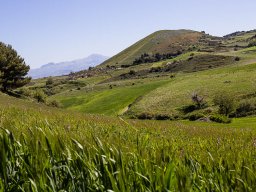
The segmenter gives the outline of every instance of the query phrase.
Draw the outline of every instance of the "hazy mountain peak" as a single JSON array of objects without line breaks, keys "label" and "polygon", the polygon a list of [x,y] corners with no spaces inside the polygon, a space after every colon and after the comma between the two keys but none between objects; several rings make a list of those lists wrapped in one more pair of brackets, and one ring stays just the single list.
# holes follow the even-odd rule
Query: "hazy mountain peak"
[{"label": "hazy mountain peak", "polygon": [[66,75],[70,73],[71,72],[76,72],[87,69],[90,67],[95,67],[95,66],[100,64],[106,60],[109,59],[107,58],[109,57],[98,54],[92,54],[87,57],[71,61],[69,61],[54,63],[53,62],[43,65],[39,68],[35,69],[31,69],[28,74],[28,76],[30,76],[35,79],[38,78],[46,77],[51,76],[55,76]]}]

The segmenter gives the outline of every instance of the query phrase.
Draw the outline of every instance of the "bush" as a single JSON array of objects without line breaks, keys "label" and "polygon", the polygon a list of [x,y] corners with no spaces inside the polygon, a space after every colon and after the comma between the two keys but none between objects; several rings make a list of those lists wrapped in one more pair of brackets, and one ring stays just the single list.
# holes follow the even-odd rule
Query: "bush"
[{"label": "bush", "polygon": [[186,60],[188,61],[190,61],[195,57],[191,56]]},{"label": "bush", "polygon": [[47,105],[53,107],[61,107],[61,104],[56,100],[50,100],[52,101],[48,101]]},{"label": "bush", "polygon": [[182,112],[186,114],[186,113],[190,113],[196,110],[197,110],[197,106],[193,104],[190,105],[185,106],[184,105],[181,109]]},{"label": "bush", "polygon": [[238,57],[235,57],[235,61],[240,61],[240,57],[236,56]]},{"label": "bush", "polygon": [[37,89],[34,94],[34,98],[38,101],[36,102],[45,103],[46,99],[46,97],[45,93],[41,90],[39,90]]},{"label": "bush", "polygon": [[248,46],[249,47],[251,47],[256,46],[256,41],[253,41],[249,43]]},{"label": "bush", "polygon": [[156,72],[161,72],[162,68],[160,67],[152,67],[149,72],[151,73]]},{"label": "bush", "polygon": [[175,78],[175,74],[171,74],[170,77],[171,78]]},{"label": "bush", "polygon": [[223,93],[220,93],[216,95],[215,96],[213,100],[214,104],[218,106],[219,106],[219,113],[223,115],[227,116],[235,110],[235,97],[229,93],[225,92],[221,92]]},{"label": "bush", "polygon": [[254,104],[247,101],[243,102],[241,102],[236,110],[235,115],[235,116],[240,117],[244,117],[250,115],[254,113],[256,109],[256,106]]},{"label": "bush", "polygon": [[231,119],[226,116],[221,115],[217,114],[213,115],[211,115],[210,118],[210,120],[218,123],[231,123],[232,119]]},{"label": "bush", "polygon": [[49,86],[53,84],[54,82],[53,78],[51,77],[49,77],[46,82],[46,86]]},{"label": "bush", "polygon": [[135,75],[137,73],[133,70],[130,70],[129,74],[131,75]]},{"label": "bush", "polygon": [[204,114],[203,114],[199,112],[196,112],[188,114],[185,118],[190,120],[191,121],[195,121],[203,117],[205,117]]},{"label": "bush", "polygon": [[168,120],[172,118],[168,115],[166,114],[157,114],[156,116],[155,114],[155,119],[158,120]]},{"label": "bush", "polygon": [[33,94],[34,93],[30,90],[26,88],[21,88],[18,92],[18,94],[20,94],[27,97],[31,97]]},{"label": "bush", "polygon": [[197,108],[198,109],[202,109],[206,107],[207,107],[207,103],[204,99],[204,97],[199,95],[198,93],[194,92],[191,97],[192,101],[193,101]]},{"label": "bush", "polygon": [[155,116],[149,113],[142,113],[138,115],[137,114],[137,118],[142,120],[149,119],[153,119],[154,117]]},{"label": "bush", "polygon": [[48,96],[50,96],[56,94],[54,90],[51,88],[46,88],[45,90],[44,88],[44,93]]}]

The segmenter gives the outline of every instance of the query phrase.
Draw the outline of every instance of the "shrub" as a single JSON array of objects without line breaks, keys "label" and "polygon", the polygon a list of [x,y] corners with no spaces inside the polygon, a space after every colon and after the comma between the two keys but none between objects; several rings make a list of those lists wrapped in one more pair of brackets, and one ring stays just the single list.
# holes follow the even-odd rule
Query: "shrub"
[{"label": "shrub", "polygon": [[34,98],[38,101],[37,102],[45,103],[46,99],[46,97],[45,93],[41,90],[37,89],[34,94]]},{"label": "shrub", "polygon": [[44,88],[44,93],[48,96],[50,96],[56,94],[54,90],[51,88],[46,88],[45,90]]},{"label": "shrub", "polygon": [[205,114],[209,114],[213,113],[214,109],[210,107],[209,107],[203,110],[204,115]]},{"label": "shrub", "polygon": [[256,46],[256,41],[251,41],[248,45],[248,47],[251,47]]},{"label": "shrub", "polygon": [[223,93],[220,93],[216,95],[215,96],[213,100],[214,104],[218,106],[219,106],[219,112],[220,114],[228,116],[231,113],[235,110],[235,97],[229,93],[225,92],[221,92]]},{"label": "shrub", "polygon": [[135,75],[137,73],[133,70],[130,70],[129,74],[131,75]]},{"label": "shrub", "polygon": [[149,119],[153,119],[154,117],[155,116],[149,113],[142,113],[138,115],[137,114],[137,118],[142,120]]},{"label": "shrub", "polygon": [[21,88],[18,93],[19,94],[20,94],[27,97],[31,97],[33,94],[34,93],[30,90],[26,88]]},{"label": "shrub", "polygon": [[240,61],[240,57],[236,56],[238,57],[235,57],[235,61]]},{"label": "shrub", "polygon": [[197,108],[197,109],[201,109],[207,107],[207,103],[205,102],[204,97],[199,95],[198,93],[194,92],[191,97],[192,101],[193,101]]},{"label": "shrub", "polygon": [[235,115],[238,117],[243,117],[253,114],[256,109],[256,107],[253,103],[246,101],[245,102],[241,102],[236,110]]},{"label": "shrub", "polygon": [[231,123],[232,119],[231,119],[226,116],[221,115],[217,114],[212,115],[210,116],[210,120],[218,123]]},{"label": "shrub", "polygon": [[166,114],[157,114],[156,116],[155,114],[155,119],[158,120],[169,120],[170,118],[170,116]]},{"label": "shrub", "polygon": [[175,74],[171,74],[170,77],[170,78],[174,78],[175,76]]},{"label": "shrub", "polygon": [[61,107],[61,104],[56,100],[50,100],[52,101],[48,101],[47,104],[48,106],[55,107]]},{"label": "shrub", "polygon": [[195,111],[197,108],[197,106],[193,104],[185,106],[184,105],[181,109],[181,111],[185,113],[189,113]]},{"label": "shrub", "polygon": [[205,117],[204,114],[203,114],[200,112],[193,112],[195,113],[191,113],[186,116],[185,115],[185,119],[189,119],[191,121],[195,121],[203,117]]},{"label": "shrub", "polygon": [[187,60],[187,61],[191,61],[193,58],[193,56],[190,56]]},{"label": "shrub", "polygon": [[151,73],[156,72],[161,72],[162,68],[160,67],[152,67],[149,72]]},{"label": "shrub", "polygon": [[53,78],[51,77],[49,77],[46,82],[46,86],[49,86],[53,84],[54,82]]}]

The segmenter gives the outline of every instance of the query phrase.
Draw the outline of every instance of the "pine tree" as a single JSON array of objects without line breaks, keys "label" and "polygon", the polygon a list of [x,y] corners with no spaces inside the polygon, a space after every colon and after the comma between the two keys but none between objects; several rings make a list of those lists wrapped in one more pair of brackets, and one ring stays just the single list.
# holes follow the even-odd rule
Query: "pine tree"
[{"label": "pine tree", "polygon": [[12,46],[4,44],[5,43],[0,42],[0,88],[3,92],[7,92],[11,90],[16,88],[21,87],[30,82],[31,78],[26,76],[30,68],[25,62],[23,58],[21,58],[18,54],[12,47]]}]

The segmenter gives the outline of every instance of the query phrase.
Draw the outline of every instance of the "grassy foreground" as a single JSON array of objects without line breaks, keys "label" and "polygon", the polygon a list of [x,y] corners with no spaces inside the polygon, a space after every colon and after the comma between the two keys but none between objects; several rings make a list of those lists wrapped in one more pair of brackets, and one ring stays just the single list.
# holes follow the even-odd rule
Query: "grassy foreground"
[{"label": "grassy foreground", "polygon": [[125,121],[121,119],[95,115],[85,115],[79,113],[49,108],[31,103],[13,99],[6,96],[0,95],[0,128],[0,191],[7,191],[256,191],[256,129],[256,118],[236,119],[229,125],[222,125],[211,123],[180,121],[137,121],[133,120]]}]

